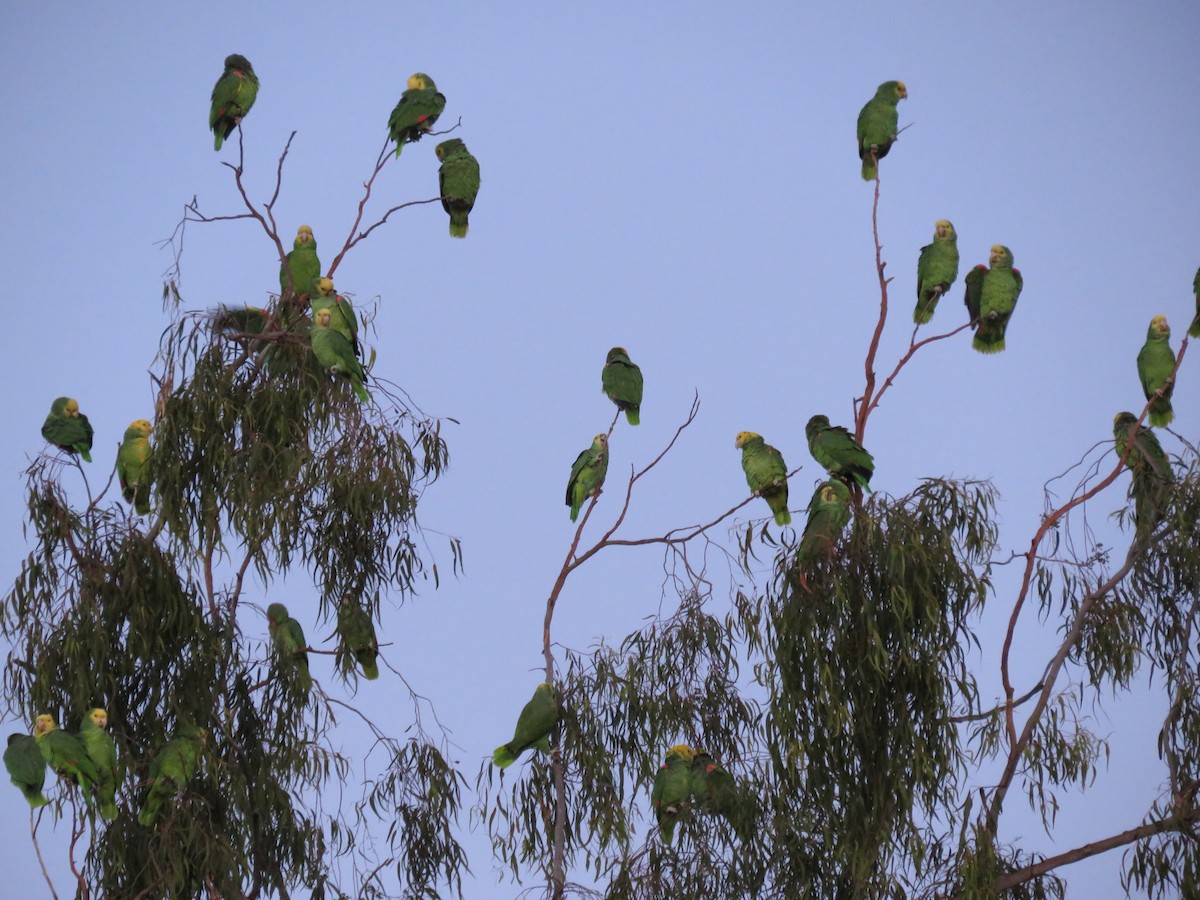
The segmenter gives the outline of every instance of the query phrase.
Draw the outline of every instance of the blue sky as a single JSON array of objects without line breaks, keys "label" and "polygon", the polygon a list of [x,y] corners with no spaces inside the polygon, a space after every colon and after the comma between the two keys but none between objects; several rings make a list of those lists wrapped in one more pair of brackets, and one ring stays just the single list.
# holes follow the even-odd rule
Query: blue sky
[{"label": "blue sky", "polygon": [[[878,305],[870,227],[871,195],[852,149],[855,114],[882,80],[902,78],[910,90],[899,117],[909,127],[882,166],[881,232],[895,312],[879,353],[881,378],[908,343],[916,255],[941,216],[955,222],[964,272],[998,242],[1011,247],[1026,284],[1002,356],[976,355],[965,335],[919,353],[871,420],[866,443],[877,459],[876,488],[900,496],[928,475],[992,478],[1001,492],[1002,547],[1024,550],[1043,511],[1043,484],[1110,436],[1114,412],[1141,407],[1134,361],[1152,315],[1166,313],[1179,343],[1192,310],[1191,281],[1200,260],[1200,121],[1195,106],[1200,8],[1192,4],[863,4],[716,6],[670,4],[341,5],[155,7],[12,8],[6,17],[0,100],[10,128],[0,167],[0,230],[16,337],[3,369],[16,384],[0,446],[0,571],[14,577],[25,554],[23,469],[44,446],[37,431],[54,396],[76,396],[97,430],[91,483],[103,483],[126,424],[152,411],[151,366],[162,329],[161,274],[171,260],[159,247],[194,194],[208,214],[236,212],[239,203],[207,129],[208,94],[228,52],[250,57],[263,85],[246,127],[246,176],[253,198],[266,200],[283,143],[297,129],[276,211],[282,235],[310,223],[327,266],[346,235],[405,78],[426,70],[449,98],[445,115],[481,162],[483,184],[466,241],[452,241],[437,203],[404,211],[346,257],[336,282],[365,308],[377,297],[376,374],[402,384],[426,411],[459,420],[446,428],[453,464],[420,509],[443,574],[451,565],[437,532],[462,538],[467,571],[386,612],[388,655],[452,726],[465,773],[511,733],[513,719],[537,678],[543,605],[572,534],[562,495],[571,460],[612,417],[598,380],[606,349],[620,343],[642,367],[648,388],[639,429],[618,428],[611,447],[610,487],[661,450],[699,392],[701,415],[665,462],[639,485],[623,534],[634,538],[713,518],[746,494],[733,435],[757,430],[803,470],[792,481],[792,510],[801,510],[816,476],[802,428],[815,411],[848,423]],[[1111,766],[1077,812],[1067,794],[1053,842],[1010,801],[1010,837],[1052,854],[1136,823],[1165,778],[1154,749],[1161,703],[1136,694],[1106,704],[1096,730],[1116,735]],[[615,641],[672,601],[656,550],[630,549],[607,552],[573,576],[555,619],[558,641],[579,648],[601,635]],[[257,226],[239,222],[188,227],[181,288],[188,308],[267,301],[279,263]],[[430,141],[412,148],[380,175],[373,209],[437,195],[437,164]],[[23,800],[11,789],[0,791],[4,870],[36,877]],[[1003,582],[984,618],[979,670],[985,696],[998,685],[996,655],[1013,590]],[[1056,629],[1027,613],[1020,638],[1027,685],[1037,679]],[[1177,430],[1195,442],[1200,411],[1189,353],[1176,395]],[[1074,888],[1113,888],[1115,858],[1067,869]],[[315,614],[315,594],[294,576],[283,598],[297,618]],[[389,686],[366,685],[357,699],[383,717],[397,714]],[[495,880],[483,838],[469,838],[480,897]],[[1088,522],[1103,531],[1124,492],[1124,479],[1094,505]],[[961,321],[961,280],[933,320],[939,331]],[[618,491],[609,491],[593,516],[593,530],[612,520]]]}]

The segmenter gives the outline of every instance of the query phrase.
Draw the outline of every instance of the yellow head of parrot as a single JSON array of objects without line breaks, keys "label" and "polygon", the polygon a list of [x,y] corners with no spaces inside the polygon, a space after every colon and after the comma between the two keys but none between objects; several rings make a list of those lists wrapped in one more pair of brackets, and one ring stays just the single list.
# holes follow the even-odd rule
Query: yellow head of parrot
[{"label": "yellow head of parrot", "polygon": [[57,728],[54,718],[48,714],[42,714],[36,718],[33,730],[35,736],[47,734]]},{"label": "yellow head of parrot", "polygon": [[746,442],[754,438],[762,437],[758,434],[750,431],[742,431],[737,434],[735,441],[735,448],[741,449]]},{"label": "yellow head of parrot", "polygon": [[333,296],[335,292],[333,281],[327,277],[323,277],[318,280],[317,287],[318,292],[323,296]]},{"label": "yellow head of parrot", "polygon": [[411,90],[421,90],[429,88],[432,81],[428,75],[419,72],[411,75],[408,79],[407,84],[407,88]]},{"label": "yellow head of parrot", "polygon": [[331,321],[331,311],[327,308],[321,308],[316,314],[314,318],[315,325],[320,328],[329,328]]},{"label": "yellow head of parrot", "polygon": [[683,744],[671,746],[666,755],[669,758],[674,755],[682,758],[689,763],[696,754],[696,752],[689,745]]},{"label": "yellow head of parrot", "polygon": [[1003,261],[1007,257],[1011,258],[1011,252],[1006,246],[997,244],[990,247],[989,260],[989,265],[994,266]]},{"label": "yellow head of parrot", "polygon": [[107,713],[105,709],[101,708],[94,708],[89,712],[88,717],[95,726],[102,730],[107,728]]},{"label": "yellow head of parrot", "polygon": [[1151,329],[1156,332],[1161,336],[1169,338],[1170,334],[1170,329],[1166,315],[1160,314],[1154,317],[1151,322]]},{"label": "yellow head of parrot", "polygon": [[130,423],[128,430],[133,430],[138,432],[144,437],[148,437],[152,430],[152,425],[150,421],[143,419],[138,419]]},{"label": "yellow head of parrot", "polygon": [[594,436],[594,443],[598,443],[602,448],[606,447],[608,442],[608,437],[606,433],[599,433]]},{"label": "yellow head of parrot", "polygon": [[935,238],[944,239],[953,233],[953,227],[950,221],[945,219],[940,219],[935,222]]},{"label": "yellow head of parrot", "polygon": [[68,400],[64,407],[64,413],[69,417],[76,417],[79,413],[79,406],[78,401],[72,398]]},{"label": "yellow head of parrot", "polygon": [[313,232],[310,226],[306,225],[301,225],[297,231],[296,240],[297,241],[303,244],[308,242],[314,240]]},{"label": "yellow head of parrot", "polygon": [[908,94],[907,87],[903,81],[897,81],[896,86],[896,93],[899,98],[903,99],[907,98]]}]

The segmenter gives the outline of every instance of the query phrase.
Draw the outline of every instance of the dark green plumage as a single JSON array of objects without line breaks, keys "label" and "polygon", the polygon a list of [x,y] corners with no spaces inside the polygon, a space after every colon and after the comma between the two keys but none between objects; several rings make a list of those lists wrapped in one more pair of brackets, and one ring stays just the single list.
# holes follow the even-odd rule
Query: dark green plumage
[{"label": "dark green plumage", "polygon": [[290,674],[296,685],[304,694],[311,690],[312,682],[310,673],[306,639],[301,624],[290,616],[286,607],[279,603],[271,603],[267,610],[269,633],[275,648],[280,670]]},{"label": "dark green plumage", "polygon": [[331,326],[333,313],[327,306],[317,312],[310,333],[311,346],[320,365],[330,374],[336,377],[343,377],[349,380],[359,400],[366,403],[370,400],[370,396],[363,383],[366,379],[366,375],[355,355],[353,345],[340,333]]},{"label": "dark green plumage", "polygon": [[806,425],[806,435],[811,455],[831,474],[848,483],[852,481],[870,493],[869,483],[874,471],[873,458],[844,427],[831,425],[825,415],[813,415]]},{"label": "dark green plumage", "polygon": [[617,406],[619,410],[625,411],[628,423],[632,426],[640,424],[640,410],[643,394],[643,378],[640,368],[631,361],[626,350],[621,347],[614,347],[608,353],[602,372],[602,390]]},{"label": "dark green plumage", "polygon": [[388,126],[391,139],[396,141],[396,157],[400,156],[403,146],[407,142],[415,142],[431,129],[444,109],[446,102],[444,95],[437,91],[436,84],[427,74],[418,72],[409,77],[406,89],[389,117]]},{"label": "dark green plumage", "polygon": [[287,296],[290,290],[295,296],[314,295],[316,282],[321,278],[321,265],[317,251],[317,245],[312,229],[307,225],[301,225],[294,240],[293,249],[287,253],[285,261],[280,265],[280,296]]},{"label": "dark green plumage", "polygon": [[79,736],[60,730],[51,715],[44,714],[37,717],[34,727],[34,737],[47,764],[61,777],[73,779],[81,790],[87,803],[92,804],[93,787],[100,778]]},{"label": "dark green plumage", "polygon": [[469,151],[460,139],[450,139],[437,145],[435,152],[441,164],[439,171],[439,187],[443,208],[449,215],[449,234],[453,237],[466,238],[469,227],[468,216],[473,208],[480,186],[480,168],[477,160]]},{"label": "dark green plumage", "polygon": [[496,748],[493,754],[493,764],[502,769],[512,764],[527,749],[537,749],[548,754],[550,750],[549,736],[558,722],[559,712],[554,691],[550,684],[543,682],[537,686],[532,697],[522,709],[511,741]]},{"label": "dark green plumage", "polygon": [[1196,312],[1188,331],[1189,336],[1194,337],[1200,337],[1200,269],[1198,269],[1193,282],[1193,290],[1195,297],[1195,308]]},{"label": "dark green plumage", "polygon": [[[1135,500],[1135,532],[1139,539],[1146,536],[1162,518],[1175,480],[1170,461],[1153,432],[1148,428],[1137,428],[1137,417],[1129,412],[1120,412],[1114,418],[1114,452],[1123,459],[1133,475],[1128,494]],[[1136,434],[1130,449],[1130,436]]]},{"label": "dark green plumage", "polygon": [[917,301],[914,311],[914,323],[923,324],[931,320],[941,297],[946,293],[958,276],[959,256],[956,241],[956,232],[950,220],[942,219],[936,222],[932,243],[921,248],[917,269]]},{"label": "dark green plumage", "polygon": [[808,507],[808,517],[803,536],[797,551],[797,563],[804,569],[820,560],[829,558],[846,525],[850,520],[850,508],[851,494],[848,486],[840,479],[831,479],[818,485],[813,494]]},{"label": "dark green plumage", "polygon": [[9,736],[3,756],[4,763],[13,784],[19,788],[32,809],[45,805],[48,801],[43,792],[47,762],[36,739],[29,735],[14,733]]},{"label": "dark green plumage", "polygon": [[[898,130],[898,102],[908,96],[905,84],[900,81],[889,81],[879,85],[874,97],[863,106],[857,119],[857,134],[858,154],[862,162],[861,174],[864,180],[871,181],[877,177],[877,161],[887,155],[896,137]],[[874,160],[871,156],[874,149]]]},{"label": "dark green plumage", "polygon": [[591,446],[580,453],[572,466],[567,486],[565,502],[571,509],[570,517],[573,522],[577,520],[579,512],[584,502],[594,494],[598,494],[605,480],[608,463],[608,439],[606,434],[602,433],[596,435]]},{"label": "dark green plumage", "polygon": [[52,407],[41,428],[41,433],[45,440],[68,453],[79,455],[85,462],[92,462],[90,451],[93,445],[93,429],[86,416],[79,412],[79,404],[74,398],[60,397],[52,402]]},{"label": "dark green plumage", "polygon": [[206,730],[193,726],[184,726],[158,752],[150,766],[147,779],[150,787],[145,803],[138,817],[139,823],[147,828],[153,826],[157,820],[164,803],[181,792],[196,774],[200,755],[206,740]]},{"label": "dark green plumage", "polygon": [[675,825],[692,796],[692,776],[691,765],[696,753],[689,746],[680,744],[669,749],[662,765],[656,775],[652,786],[651,801],[661,837],[665,843],[671,843]]},{"label": "dark green plumage", "polygon": [[965,302],[973,321],[979,320],[972,345],[978,352],[995,353],[1005,350],[1005,332],[1023,287],[1023,279],[1019,270],[1013,267],[1013,253],[1004,245],[992,245],[989,258],[990,268],[977,265],[965,279],[966,289]]},{"label": "dark green plumage", "polygon": [[[1147,332],[1147,338],[1137,357],[1137,369],[1146,399],[1151,401],[1148,420],[1151,425],[1164,428],[1173,421],[1174,416],[1171,399],[1175,385],[1171,377],[1175,366],[1175,356],[1169,345],[1170,328],[1165,316],[1157,315],[1152,319]],[[1154,397],[1161,390],[1161,396]]]},{"label": "dark green plumage", "polygon": [[374,626],[370,615],[351,594],[347,594],[342,598],[338,612],[337,630],[343,649],[352,655],[359,664],[366,679],[375,680],[380,676],[377,662],[378,652],[378,643]]},{"label": "dark green plumage", "polygon": [[214,149],[219,151],[223,143],[253,106],[259,87],[259,81],[249,61],[241,55],[234,54],[226,57],[224,70],[212,90],[209,124],[215,136]]},{"label": "dark green plumage", "polygon": [[101,815],[105,820],[112,821],[118,813],[114,798],[119,785],[116,748],[115,743],[107,732],[107,712],[102,708],[92,708],[81,722],[80,737],[89,757],[96,769],[98,777],[95,787],[95,799]]},{"label": "dark green plumage", "polygon": [[751,492],[764,498],[773,514],[775,523],[781,527],[790,524],[792,520],[788,507],[787,467],[779,450],[765,443],[761,435],[744,430],[736,436],[735,447],[742,450],[742,466]]}]

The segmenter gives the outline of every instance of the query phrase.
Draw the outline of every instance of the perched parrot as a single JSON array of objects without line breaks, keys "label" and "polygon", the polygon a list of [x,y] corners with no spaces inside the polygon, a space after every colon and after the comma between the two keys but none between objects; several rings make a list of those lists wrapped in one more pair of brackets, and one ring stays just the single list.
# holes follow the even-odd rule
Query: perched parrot
[{"label": "perched parrot", "polygon": [[1171,375],[1175,367],[1175,356],[1169,345],[1170,328],[1165,316],[1160,314],[1153,318],[1148,329],[1147,338],[1137,357],[1137,369],[1146,399],[1150,401],[1161,388],[1161,396],[1153,399],[1149,409],[1148,421],[1153,426],[1164,427],[1170,424],[1174,417],[1171,401],[1174,385]]},{"label": "perched parrot", "polygon": [[345,337],[332,327],[332,311],[327,307],[317,311],[310,334],[311,346],[320,365],[334,376],[342,376],[348,379],[360,401],[365,402],[370,401],[370,395],[363,385],[366,376],[359,362],[355,356],[353,346]]},{"label": "perched parrot", "polygon": [[844,427],[831,425],[825,415],[813,415],[805,426],[810,453],[828,472],[848,484],[853,481],[870,494],[869,482],[874,472],[874,459]]},{"label": "perched parrot", "polygon": [[780,452],[772,446],[765,443],[760,434],[744,431],[738,433],[735,440],[735,447],[742,450],[742,466],[752,494],[763,497],[774,515],[774,522],[780,526],[789,525],[792,520],[787,506],[788,500],[787,467]]},{"label": "perched parrot", "polygon": [[480,168],[477,160],[460,139],[449,139],[437,145],[435,152],[441,164],[439,171],[439,187],[443,208],[450,216],[449,233],[451,237],[466,238],[469,229],[468,216],[474,205],[480,186]]},{"label": "perched parrot", "polygon": [[1128,411],[1115,415],[1113,431],[1115,442],[1114,450],[1132,472],[1132,480],[1129,493],[1135,500],[1135,515],[1136,533],[1139,538],[1147,535],[1161,519],[1174,482],[1174,474],[1169,460],[1153,432],[1148,428],[1138,428],[1127,458],[1131,434],[1137,423],[1137,417]]},{"label": "perched parrot", "polygon": [[259,87],[259,81],[249,61],[241,55],[233,54],[225,58],[224,71],[217,81],[212,92],[210,116],[210,128],[215,134],[214,149],[219,151],[224,140],[228,138],[254,104]]},{"label": "perched parrot", "polygon": [[107,732],[107,711],[102,708],[92,708],[82,721],[80,735],[83,745],[98,774],[98,780],[95,786],[95,797],[101,816],[108,821],[115,819],[117,814],[115,795],[119,784],[115,743]]},{"label": "perched parrot", "polygon": [[344,337],[352,346],[355,356],[361,360],[362,354],[358,338],[359,330],[359,323],[351,302],[347,297],[336,292],[332,279],[323,276],[317,280],[311,300],[312,314],[314,320],[321,309],[326,308],[331,312],[330,327]]},{"label": "perched parrot", "polygon": [[599,494],[606,476],[608,464],[608,439],[606,434],[600,433],[595,436],[591,446],[580,453],[572,466],[566,492],[565,502],[570,508],[571,522],[576,521],[581,507],[589,497]]},{"label": "perched parrot", "polygon": [[41,428],[41,433],[46,441],[69,453],[78,454],[86,462],[92,462],[90,453],[93,443],[93,429],[86,416],[79,412],[78,400],[66,397],[59,397],[52,403],[52,407]]},{"label": "perched parrot", "polygon": [[888,81],[879,86],[874,97],[863,106],[857,119],[857,139],[859,156],[862,161],[862,180],[871,181],[877,177],[877,161],[887,155],[897,135],[898,127],[898,102],[908,96],[905,84],[900,81]]},{"label": "perched parrot", "polygon": [[297,686],[306,694],[311,690],[312,682],[310,674],[306,640],[301,626],[298,621],[290,617],[285,606],[279,603],[271,603],[267,610],[269,632],[282,670],[294,672]]},{"label": "perched parrot", "polygon": [[437,89],[433,79],[426,74],[417,72],[409,77],[406,89],[389,117],[388,126],[391,139],[397,142],[396,157],[400,156],[404,143],[418,141],[425,133],[430,131],[445,107],[446,99]]},{"label": "perched parrot", "polygon": [[629,424],[633,426],[640,424],[640,409],[643,393],[643,378],[640,368],[631,361],[626,350],[621,347],[614,347],[608,353],[602,372],[602,390],[617,406],[619,410],[624,410]]},{"label": "perched parrot", "polygon": [[296,295],[312,295],[315,289],[315,284],[321,277],[321,266],[317,252],[317,244],[310,225],[301,225],[294,240],[293,249],[287,253],[285,262],[280,263],[280,295],[284,297],[290,290]]},{"label": "perched parrot", "polygon": [[1193,289],[1195,297],[1196,313],[1188,331],[1189,336],[1194,337],[1200,337],[1200,269],[1198,269],[1193,282]]},{"label": "perched parrot", "polygon": [[152,452],[148,438],[153,426],[148,420],[140,419],[132,422],[125,432],[123,441],[117,453],[116,469],[124,499],[134,506],[136,514],[144,515],[150,512],[149,496],[150,486],[147,469]]},{"label": "perched parrot", "polygon": [[70,777],[77,783],[90,806],[92,800],[93,787],[99,779],[96,769],[79,737],[59,729],[53,717],[48,714],[38,715],[34,725],[33,733],[45,762],[61,777]]},{"label": "perched parrot", "polygon": [[951,222],[940,218],[936,223],[932,242],[921,248],[917,268],[917,302],[913,317],[916,324],[928,323],[932,318],[940,299],[949,289],[957,277],[959,262],[956,232]]},{"label": "perched parrot", "polygon": [[808,507],[808,518],[797,553],[797,564],[804,567],[832,555],[833,549],[850,519],[850,504],[851,496],[849,488],[843,481],[835,478],[819,484],[813,494]]},{"label": "perched parrot", "polygon": [[45,780],[46,760],[42,753],[37,740],[29,735],[14,733],[9,736],[3,756],[4,763],[13,784],[19,788],[32,808],[37,808],[49,802],[42,792]]},{"label": "perched parrot", "polygon": [[737,814],[739,802],[737,786],[733,776],[708,754],[702,751],[696,751],[691,763],[690,784],[692,794],[697,807],[703,811],[721,814],[727,817]]},{"label": "perched parrot", "polygon": [[675,825],[683,809],[683,804],[689,801],[692,795],[692,773],[691,766],[696,754],[690,746],[681,744],[671,747],[654,779],[651,795],[652,804],[662,839],[666,843],[671,843]]},{"label": "perched parrot", "polygon": [[373,681],[380,676],[377,663],[378,651],[378,642],[371,616],[350,594],[345,594],[339,606],[337,628],[343,647],[352,654],[361,667],[365,678]]},{"label": "perched parrot", "polygon": [[272,324],[271,312],[261,308],[248,306],[242,307],[228,307],[221,305],[212,315],[212,322],[215,329],[235,336],[240,335],[257,336],[270,329]]},{"label": "perched parrot", "polygon": [[162,747],[151,764],[148,773],[150,789],[138,819],[141,826],[150,827],[155,824],[164,803],[182,790],[197,772],[200,753],[206,743],[207,731],[192,724],[180,728],[175,736]]},{"label": "perched parrot", "polygon": [[974,267],[965,278],[965,302],[972,322],[979,320],[972,345],[978,352],[995,353],[1005,350],[1005,331],[1023,287],[1023,279],[1019,270],[1013,267],[1013,253],[1004,245],[995,245],[991,247],[989,259],[990,269],[981,264]]},{"label": "perched parrot", "polygon": [[512,741],[495,749],[493,756],[493,764],[502,769],[512,764],[527,749],[537,749],[547,753],[551,750],[549,736],[558,722],[559,712],[554,690],[548,682],[542,682],[537,687],[532,697],[523,708],[519,716]]}]

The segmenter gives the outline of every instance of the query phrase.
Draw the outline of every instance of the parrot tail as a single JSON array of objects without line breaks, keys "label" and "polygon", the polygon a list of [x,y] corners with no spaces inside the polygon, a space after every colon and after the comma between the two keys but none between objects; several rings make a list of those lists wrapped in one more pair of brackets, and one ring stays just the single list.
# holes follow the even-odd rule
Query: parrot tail
[{"label": "parrot tail", "polygon": [[80,448],[80,455],[84,461],[89,463],[93,461],[90,453],[87,448]]},{"label": "parrot tail", "polygon": [[355,381],[353,384],[354,390],[359,400],[365,403],[370,401],[370,395],[361,382]]},{"label": "parrot tail", "polygon": [[625,410],[628,423],[632,426],[636,426],[640,424],[640,410],[636,408],[630,407]]},{"label": "parrot tail", "polygon": [[1157,427],[1165,427],[1173,421],[1174,417],[1173,410],[1169,400],[1165,399],[1158,401],[1151,405],[1148,418],[1150,425]]},{"label": "parrot tail", "polygon": [[215,134],[214,148],[215,152],[220,150],[224,139],[219,129]]},{"label": "parrot tail", "polygon": [[1188,333],[1190,337],[1200,337],[1200,311],[1199,309],[1189,328]]},{"label": "parrot tail", "polygon": [[869,156],[864,157],[861,171],[862,179],[869,182],[875,180],[877,176],[877,169],[875,164]]},{"label": "parrot tail", "polygon": [[450,236],[458,238],[463,238],[467,237],[469,225],[467,216],[464,212],[463,214],[451,214],[450,218],[449,231]]},{"label": "parrot tail", "polygon": [[493,754],[493,763],[499,768],[504,769],[516,761],[517,755],[512,752],[511,744],[506,744],[496,748]]},{"label": "parrot tail", "polygon": [[374,657],[364,653],[358,658],[364,677],[368,680],[376,680],[379,676],[379,672],[378,665]]},{"label": "parrot tail", "polygon": [[147,798],[146,804],[143,808],[138,817],[138,821],[142,826],[147,827],[153,826],[157,818],[161,801],[157,801],[153,796]]},{"label": "parrot tail", "polygon": [[791,525],[792,519],[790,512],[785,508],[784,508],[775,512],[774,520],[777,525],[783,527],[781,526]]}]

